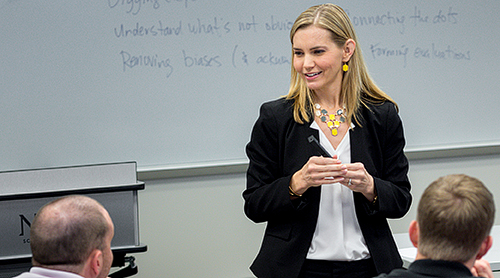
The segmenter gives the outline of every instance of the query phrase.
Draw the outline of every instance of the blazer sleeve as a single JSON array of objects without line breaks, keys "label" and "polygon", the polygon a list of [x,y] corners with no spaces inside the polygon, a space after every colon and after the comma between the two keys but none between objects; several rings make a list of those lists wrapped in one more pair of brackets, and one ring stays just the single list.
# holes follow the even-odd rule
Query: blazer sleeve
[{"label": "blazer sleeve", "polygon": [[246,147],[246,152],[249,159],[249,166],[247,172],[247,185],[246,189],[243,193],[243,197],[245,202],[244,209],[246,216],[254,222],[263,222],[275,219],[282,219],[290,216],[307,202],[305,197],[292,201],[288,192],[288,186],[292,176],[296,169],[283,169],[283,154],[285,147],[283,137],[283,128],[291,121],[282,115],[287,114],[283,107],[275,104],[276,102],[266,103],[261,106],[259,116],[253,128],[250,140]]},{"label": "blazer sleeve", "polygon": [[376,164],[371,166],[372,170],[368,170],[373,177],[378,198],[375,206],[368,206],[374,214],[378,214],[385,218],[399,218],[404,216],[408,211],[412,201],[412,197],[410,193],[411,186],[408,177],[409,164],[404,152],[405,140],[404,136],[403,125],[393,103],[387,103],[380,107],[380,114],[373,117],[373,120],[369,124],[374,127],[373,132],[377,134],[374,140],[377,145],[375,153],[372,152],[372,163]]}]

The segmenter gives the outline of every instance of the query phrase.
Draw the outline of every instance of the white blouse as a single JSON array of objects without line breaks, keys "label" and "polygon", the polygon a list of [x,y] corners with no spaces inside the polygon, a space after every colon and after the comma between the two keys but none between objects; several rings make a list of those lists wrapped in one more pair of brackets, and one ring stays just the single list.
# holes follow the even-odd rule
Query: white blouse
[{"label": "white blouse", "polygon": [[[356,215],[352,190],[339,183],[325,184],[321,186],[321,195],[318,219],[314,235],[306,259],[338,261],[351,261],[365,259],[371,257],[361,231]],[[310,127],[319,130],[320,144],[332,155],[336,154],[343,164],[351,163],[350,140],[350,135],[348,131],[336,150],[325,135],[320,129],[317,123],[314,120]]]}]

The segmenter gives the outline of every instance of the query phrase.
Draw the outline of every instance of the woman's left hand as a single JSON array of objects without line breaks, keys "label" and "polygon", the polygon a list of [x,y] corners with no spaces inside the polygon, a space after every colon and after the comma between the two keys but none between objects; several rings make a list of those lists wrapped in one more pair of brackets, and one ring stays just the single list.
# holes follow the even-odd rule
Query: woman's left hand
[{"label": "woman's left hand", "polygon": [[369,201],[373,201],[376,195],[373,177],[368,173],[363,164],[358,162],[359,163],[346,164],[347,168],[347,172],[344,177],[344,181],[341,183],[355,192],[359,192],[363,194]]}]

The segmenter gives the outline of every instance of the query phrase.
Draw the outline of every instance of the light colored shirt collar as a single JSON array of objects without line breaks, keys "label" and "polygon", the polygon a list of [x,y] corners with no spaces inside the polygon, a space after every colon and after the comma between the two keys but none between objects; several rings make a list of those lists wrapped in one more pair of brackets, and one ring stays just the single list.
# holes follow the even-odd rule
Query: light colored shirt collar
[{"label": "light colored shirt collar", "polygon": [[33,267],[30,269],[30,273],[40,275],[44,277],[59,278],[83,278],[83,277],[77,274],[65,271],[49,269],[41,267]]}]

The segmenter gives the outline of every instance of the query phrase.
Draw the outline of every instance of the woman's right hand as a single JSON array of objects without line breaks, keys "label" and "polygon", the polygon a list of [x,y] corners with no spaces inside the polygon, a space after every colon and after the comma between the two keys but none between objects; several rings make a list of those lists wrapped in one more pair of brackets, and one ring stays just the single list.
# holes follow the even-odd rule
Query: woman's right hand
[{"label": "woman's right hand", "polygon": [[314,156],[309,158],[308,162],[298,171],[293,175],[290,184],[291,189],[297,194],[302,195],[309,187],[316,187],[325,184],[340,182],[344,180],[344,176],[347,172],[347,167],[338,160],[336,154],[331,158]]}]

